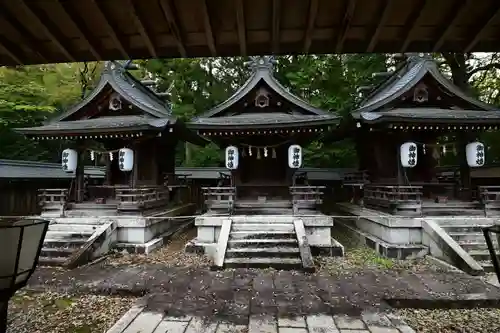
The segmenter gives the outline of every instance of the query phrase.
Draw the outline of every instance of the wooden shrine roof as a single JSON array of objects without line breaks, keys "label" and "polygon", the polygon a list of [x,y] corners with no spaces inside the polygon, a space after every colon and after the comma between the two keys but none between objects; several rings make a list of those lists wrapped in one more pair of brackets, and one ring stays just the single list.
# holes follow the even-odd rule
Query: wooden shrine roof
[{"label": "wooden shrine roof", "polygon": [[[323,110],[310,104],[293,94],[276,80],[273,71],[275,61],[272,56],[253,56],[248,64],[252,72],[248,80],[231,96],[226,100],[200,116],[195,118],[190,122],[189,126],[198,129],[210,129],[251,128],[296,127],[333,124],[338,123],[340,117],[336,113]],[[255,96],[263,88],[270,101],[269,104],[261,108],[253,104]]]},{"label": "wooden shrine roof", "polygon": [[[373,89],[360,104],[358,108],[351,112],[354,119],[370,122],[378,122],[386,120],[400,120],[404,121],[427,120],[435,121],[440,120],[447,122],[467,121],[484,123],[498,120],[500,116],[500,110],[494,106],[483,102],[463,91],[442,73],[434,59],[427,55],[412,55],[401,65],[397,68],[395,72]],[[425,105],[425,103],[420,106],[415,102],[413,107],[399,107],[397,103],[405,94],[413,89],[429,75],[444,94],[456,97],[469,107],[465,108],[454,107],[449,108]]]},{"label": "wooden shrine roof", "polygon": [[52,121],[58,121],[65,120],[94,100],[104,89],[110,87],[128,102],[153,117],[160,117],[173,118],[171,109],[167,103],[159,98],[156,94],[146,87],[130,73],[126,70],[126,65],[115,61],[106,62],[106,63],[97,85],[84,99],[72,107],[66,112]]},{"label": "wooden shrine roof", "polygon": [[459,52],[500,52],[500,20],[498,0],[469,1],[465,0],[246,0],[52,0],[45,1],[5,0],[0,6],[0,65],[9,65],[103,60],[175,57],[226,56],[266,54],[379,52],[385,53],[454,51]]},{"label": "wooden shrine roof", "polygon": [[[51,139],[91,138],[128,137],[131,132],[148,131],[162,132],[168,127],[170,132],[176,131],[183,139],[199,145],[205,145],[207,141],[188,129],[182,121],[178,121],[165,101],[161,100],[157,95],[138,80],[127,70],[127,64],[111,61],[106,63],[97,85],[84,99],[56,118],[43,125],[29,128],[18,128],[14,131],[30,136],[36,137],[38,136]],[[108,107],[103,107],[111,96],[111,92],[116,93],[126,102],[128,106],[136,108],[142,114],[121,114],[126,112],[125,108],[113,111],[114,114],[105,114]],[[141,136],[142,132],[137,134],[132,136]]]}]

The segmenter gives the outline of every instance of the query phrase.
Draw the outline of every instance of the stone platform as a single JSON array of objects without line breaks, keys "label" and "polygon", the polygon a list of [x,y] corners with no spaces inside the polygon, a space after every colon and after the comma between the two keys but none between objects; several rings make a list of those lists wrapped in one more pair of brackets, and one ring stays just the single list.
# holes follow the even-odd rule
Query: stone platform
[{"label": "stone platform", "polygon": [[271,315],[258,315],[250,316],[247,323],[240,325],[221,320],[190,316],[176,317],[168,316],[163,313],[146,310],[144,306],[138,305],[131,308],[107,333],[223,333],[317,333],[321,332],[328,333],[414,333],[414,330],[399,318],[391,314],[375,313],[368,312],[358,316],[336,315],[315,315],[292,317],[278,317]]}]

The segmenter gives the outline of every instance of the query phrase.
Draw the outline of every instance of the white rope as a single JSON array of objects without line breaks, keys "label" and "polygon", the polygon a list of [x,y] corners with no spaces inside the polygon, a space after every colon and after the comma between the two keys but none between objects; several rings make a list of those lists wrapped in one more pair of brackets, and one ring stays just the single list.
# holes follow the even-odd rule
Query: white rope
[{"label": "white rope", "polygon": [[[249,215],[252,216],[266,216],[294,218],[298,219],[301,218],[322,218],[326,217],[335,218],[356,219],[360,219],[383,218],[389,220],[414,219],[422,219],[426,218],[435,220],[446,219],[452,219],[458,217],[462,220],[475,220],[479,218],[483,219],[485,216],[472,216],[468,217],[464,216],[448,216],[444,217],[434,216],[389,216],[380,214],[368,215],[329,215],[325,214],[287,215],[279,215],[267,214],[265,215]],[[209,214],[211,215],[200,214],[195,215],[187,215],[167,217],[155,216],[120,215],[104,216],[86,216],[83,218],[108,219],[137,219],[160,220],[170,220],[194,218],[200,217],[201,218],[211,218],[215,217],[228,218],[242,217],[246,215]],[[50,217],[17,215],[15,216],[0,216],[0,219],[31,219],[52,220],[65,218],[67,217]]]}]

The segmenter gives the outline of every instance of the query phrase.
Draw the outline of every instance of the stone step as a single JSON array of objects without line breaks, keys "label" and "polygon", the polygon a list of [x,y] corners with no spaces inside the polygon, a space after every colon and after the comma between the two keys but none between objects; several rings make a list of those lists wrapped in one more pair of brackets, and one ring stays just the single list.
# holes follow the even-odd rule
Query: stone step
[{"label": "stone step", "polygon": [[51,238],[47,238],[47,236],[44,240],[43,247],[46,248],[79,248],[84,245],[87,241],[87,239],[75,239],[71,240],[59,238],[57,239]]},{"label": "stone step", "polygon": [[67,257],[39,257],[39,265],[42,266],[61,266],[67,261]]},{"label": "stone step", "polygon": [[441,226],[441,227],[454,226],[460,225],[461,226],[466,226],[487,225],[491,225],[493,224],[493,220],[489,218],[481,217],[462,217],[458,218],[451,218],[435,219],[433,220]]},{"label": "stone step", "polygon": [[482,229],[480,228],[485,227],[490,225],[482,225],[462,224],[458,224],[456,225],[450,225],[442,226],[443,229],[449,233],[451,232],[468,233],[482,233]]},{"label": "stone step", "polygon": [[63,231],[67,232],[86,233],[92,233],[97,229],[101,226],[100,225],[82,224],[65,224],[55,223],[50,225],[48,231]]},{"label": "stone step", "polygon": [[231,231],[230,234],[229,239],[295,239],[296,237],[295,232],[285,231],[275,231],[271,232],[253,231]]},{"label": "stone step", "polygon": [[275,258],[269,257],[271,258],[227,258],[224,262],[224,266],[228,268],[266,268],[289,269],[302,269],[302,263],[301,259],[297,258]]},{"label": "stone step", "polygon": [[475,260],[479,262],[490,262],[491,259],[489,251],[486,249],[484,250],[472,250],[468,251],[468,254]]},{"label": "stone step", "polygon": [[66,258],[70,256],[76,251],[80,248],[78,247],[68,248],[48,247],[43,247],[41,251],[41,252],[40,256],[49,258],[58,257]]},{"label": "stone step", "polygon": [[231,230],[234,231],[266,231],[270,232],[277,231],[283,231],[294,232],[294,224],[276,223],[271,224],[253,223],[244,223],[246,224],[240,223],[242,224],[233,224]]},{"label": "stone step", "polygon": [[115,217],[113,216],[118,216],[118,212],[115,208],[114,210],[98,209],[78,210],[80,209],[76,210],[68,210],[64,212],[64,215],[69,218],[90,217],[110,216]]},{"label": "stone step", "polygon": [[[458,242],[462,241],[465,242],[471,241],[474,242],[485,242],[484,234],[481,232],[449,232],[448,234],[455,240]],[[497,243],[496,237],[495,239],[493,236],[492,241],[495,243]]]},{"label": "stone step", "polygon": [[234,215],[230,217],[233,223],[275,223],[293,223],[294,218],[290,216],[282,215],[270,214],[272,215]]},{"label": "stone step", "polygon": [[68,240],[79,239],[87,239],[94,233],[92,232],[81,232],[73,231],[75,232],[63,231],[54,231],[48,230],[46,236],[46,238],[51,239],[64,239]]},{"label": "stone step", "polygon": [[278,258],[299,258],[300,251],[298,247],[271,247],[263,248],[261,247],[257,248],[242,247],[238,248],[231,248],[226,251],[226,258],[265,258],[269,257]]},{"label": "stone step", "polygon": [[245,248],[259,248],[286,247],[297,246],[298,243],[296,239],[288,239],[282,238],[284,239],[230,239],[228,242],[228,249],[244,247]]},{"label": "stone step", "polygon": [[494,267],[491,261],[489,260],[487,261],[482,261],[478,262],[483,268],[486,273],[491,273],[495,272]]},{"label": "stone step", "polygon": [[260,225],[269,224],[293,224],[293,219],[287,218],[289,219],[276,219],[266,220],[264,221],[252,218],[247,218],[249,219],[232,219],[232,224],[256,224]]},{"label": "stone step", "polygon": [[487,245],[485,241],[481,242],[467,242],[461,241],[457,243],[467,252],[475,250],[488,250]]},{"label": "stone step", "polygon": [[99,226],[110,222],[110,219],[106,218],[99,218],[79,217],[66,217],[62,218],[58,218],[54,219],[55,223],[53,224],[63,224],[67,225],[71,224],[84,225],[88,225]]}]

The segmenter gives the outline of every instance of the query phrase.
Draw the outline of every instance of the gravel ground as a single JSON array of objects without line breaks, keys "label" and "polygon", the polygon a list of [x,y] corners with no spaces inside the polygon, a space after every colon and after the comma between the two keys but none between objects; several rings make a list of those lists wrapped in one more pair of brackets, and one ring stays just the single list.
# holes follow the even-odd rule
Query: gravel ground
[{"label": "gravel ground", "polygon": [[500,332],[500,309],[469,309],[437,310],[401,309],[396,311],[396,314],[406,321],[416,332],[427,333],[491,333],[496,333]]},{"label": "gravel ground", "polygon": [[120,297],[89,295],[72,295],[50,292],[38,293],[19,291],[11,300],[9,304],[9,324],[8,333],[86,333],[103,332],[110,328],[130,307],[137,299]]},{"label": "gravel ground", "polygon": [[167,267],[210,267],[210,261],[204,256],[188,253],[186,253],[184,249],[187,242],[196,237],[196,228],[192,228],[173,235],[172,239],[163,247],[154,251],[147,255],[120,253],[113,254],[109,258],[105,260],[104,265],[116,266],[126,264],[130,265],[153,264],[161,264]]}]

